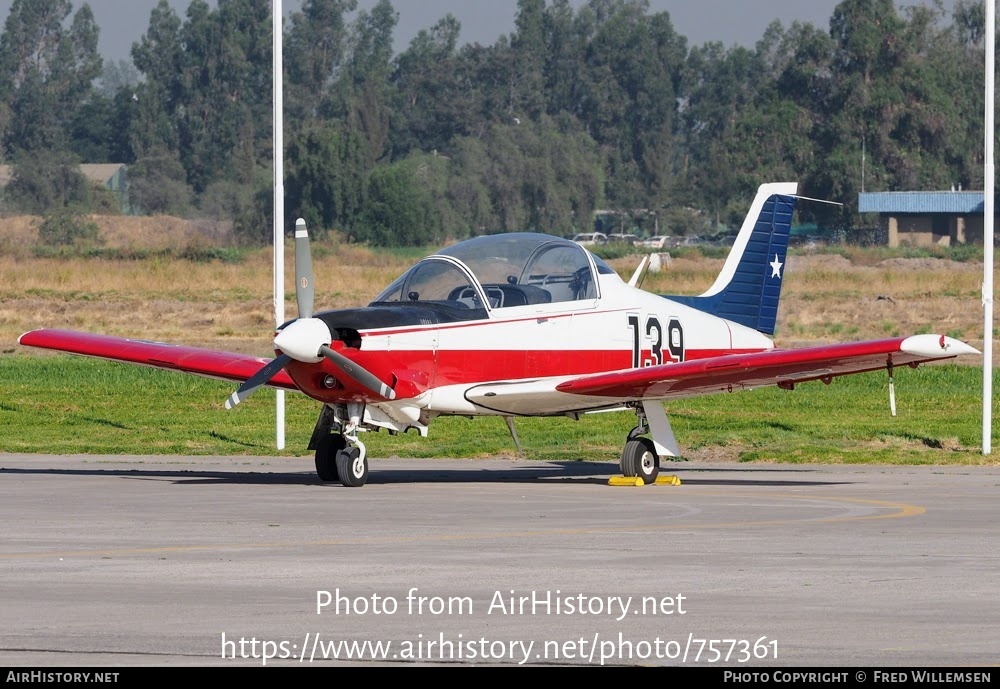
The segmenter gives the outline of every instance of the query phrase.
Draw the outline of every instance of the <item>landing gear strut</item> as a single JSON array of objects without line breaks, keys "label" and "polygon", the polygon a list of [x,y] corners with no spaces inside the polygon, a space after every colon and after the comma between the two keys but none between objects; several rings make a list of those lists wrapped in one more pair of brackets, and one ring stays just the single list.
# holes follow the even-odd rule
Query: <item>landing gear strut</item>
[{"label": "landing gear strut", "polygon": [[[659,473],[661,455],[671,460],[680,459],[680,452],[662,404],[658,401],[650,400],[633,405],[637,418],[637,425],[629,433],[621,457],[620,467],[624,476],[642,478],[644,484],[654,483]],[[650,434],[652,438],[642,436]]]},{"label": "landing gear strut", "polygon": [[360,405],[348,404],[346,408],[347,422],[338,419],[337,410],[328,404],[324,406],[316,423],[309,445],[310,449],[315,448],[315,465],[318,477],[325,482],[339,481],[346,487],[360,487],[366,483],[369,471],[366,447],[357,437],[358,421],[364,408]]}]

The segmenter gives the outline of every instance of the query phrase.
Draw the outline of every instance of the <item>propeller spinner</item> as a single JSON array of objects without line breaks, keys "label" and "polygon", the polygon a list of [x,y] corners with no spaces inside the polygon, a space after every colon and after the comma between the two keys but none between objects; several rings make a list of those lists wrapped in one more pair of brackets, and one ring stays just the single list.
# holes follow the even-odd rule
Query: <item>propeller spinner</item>
[{"label": "propeller spinner", "polygon": [[333,335],[325,322],[313,316],[314,295],[312,261],[308,235],[304,220],[300,218],[296,221],[295,248],[296,297],[299,317],[284,327],[275,337],[274,345],[281,353],[242,384],[225,402],[226,409],[232,409],[259,388],[265,385],[292,360],[308,363],[317,363],[327,358],[347,377],[377,394],[388,399],[395,399],[395,392],[378,377],[332,348]]}]

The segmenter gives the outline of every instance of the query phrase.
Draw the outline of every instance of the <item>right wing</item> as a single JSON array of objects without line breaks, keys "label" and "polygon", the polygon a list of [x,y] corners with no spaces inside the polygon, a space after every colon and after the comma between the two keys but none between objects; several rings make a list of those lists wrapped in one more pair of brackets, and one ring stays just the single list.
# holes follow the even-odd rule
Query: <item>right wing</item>
[{"label": "right wing", "polygon": [[616,409],[633,402],[682,398],[775,385],[790,388],[797,383],[816,380],[829,381],[838,376],[884,369],[890,366],[913,366],[979,352],[967,344],[945,336],[928,334],[882,340],[826,345],[790,350],[775,349],[761,352],[724,355],[668,364],[584,375],[540,378],[535,380],[492,381],[474,385],[465,392],[466,399],[477,406],[504,414],[544,416]]},{"label": "right wing", "polygon": [[922,363],[981,353],[967,344],[943,335],[925,334],[907,337],[819,346],[787,350],[776,349],[753,353],[734,354],[584,376],[562,382],[554,386],[557,391],[569,394],[630,401],[687,397],[774,385],[790,387],[796,383],[817,380],[829,381],[834,377],[907,365],[915,367]]},{"label": "right wing", "polygon": [[[130,363],[177,371],[234,382],[245,382],[271,360],[243,354],[156,342],[129,339],[68,330],[42,329],[28,332],[20,336],[18,344],[60,351],[74,354]],[[280,370],[268,381],[267,386],[289,390],[299,390],[285,370]]]}]

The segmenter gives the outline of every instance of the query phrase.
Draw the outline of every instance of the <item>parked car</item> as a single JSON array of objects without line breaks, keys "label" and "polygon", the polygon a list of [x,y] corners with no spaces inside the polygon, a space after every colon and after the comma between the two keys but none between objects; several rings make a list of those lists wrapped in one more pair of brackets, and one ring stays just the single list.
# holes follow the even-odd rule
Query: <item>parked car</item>
[{"label": "parked car", "polygon": [[610,243],[622,243],[630,245],[634,245],[639,241],[639,237],[635,234],[621,233],[615,233],[607,235],[607,241]]},{"label": "parked car", "polygon": [[688,236],[674,236],[668,237],[664,244],[664,248],[676,248],[690,246],[696,246],[704,244],[705,242],[699,235],[690,235]]},{"label": "parked car", "polygon": [[608,241],[607,235],[599,232],[595,232],[591,233],[581,233],[574,236],[571,240],[583,246],[599,245],[604,244]]}]

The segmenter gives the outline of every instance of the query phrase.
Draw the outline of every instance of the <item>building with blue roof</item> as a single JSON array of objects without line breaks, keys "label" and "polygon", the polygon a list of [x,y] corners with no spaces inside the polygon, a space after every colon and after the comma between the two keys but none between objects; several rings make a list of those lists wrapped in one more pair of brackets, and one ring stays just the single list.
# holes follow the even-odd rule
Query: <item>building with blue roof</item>
[{"label": "building with blue roof", "polygon": [[888,236],[888,247],[898,247],[902,245],[925,246],[937,245],[948,246],[967,243],[982,244],[984,235],[984,193],[980,191],[952,191],[895,192],[859,192],[858,203],[858,213],[877,213],[879,217],[879,226]]}]

